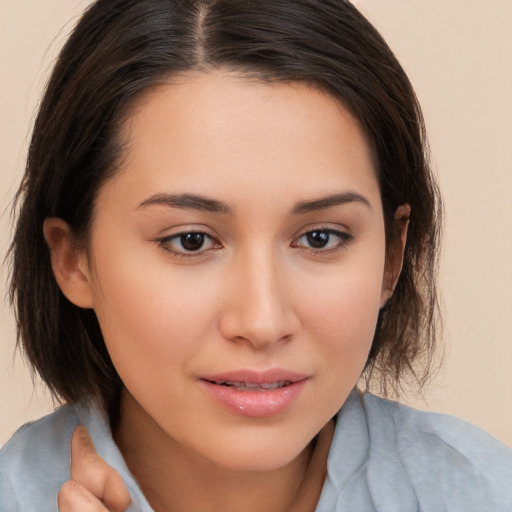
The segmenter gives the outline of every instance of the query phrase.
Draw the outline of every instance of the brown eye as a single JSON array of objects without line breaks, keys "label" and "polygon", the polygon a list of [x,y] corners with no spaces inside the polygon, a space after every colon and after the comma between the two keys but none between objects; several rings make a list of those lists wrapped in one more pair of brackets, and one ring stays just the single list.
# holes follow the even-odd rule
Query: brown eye
[{"label": "brown eye", "polygon": [[220,243],[204,232],[196,231],[192,231],[188,232],[183,232],[158,240],[158,244],[167,251],[177,256],[188,256],[201,255],[212,249],[216,249],[222,247]]},{"label": "brown eye", "polygon": [[203,233],[192,232],[194,233],[187,233],[180,235],[180,242],[182,247],[187,251],[196,251],[200,250],[203,246],[205,241],[206,235]]},{"label": "brown eye", "polygon": [[308,244],[311,248],[318,249],[322,248],[328,245],[331,235],[328,231],[311,231],[305,235],[307,240]]},{"label": "brown eye", "polygon": [[340,249],[348,245],[354,238],[352,234],[332,229],[314,229],[303,234],[299,238],[292,242],[292,247],[302,248],[321,253],[326,253]]}]

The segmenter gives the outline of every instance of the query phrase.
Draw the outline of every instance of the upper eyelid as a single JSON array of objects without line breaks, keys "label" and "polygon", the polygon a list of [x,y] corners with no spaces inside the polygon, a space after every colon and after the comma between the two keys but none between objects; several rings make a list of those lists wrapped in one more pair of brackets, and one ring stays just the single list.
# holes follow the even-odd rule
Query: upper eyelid
[{"label": "upper eyelid", "polygon": [[167,237],[171,237],[177,235],[195,232],[200,233],[204,233],[208,235],[213,237],[215,236],[212,231],[209,227],[203,224],[193,224],[195,223],[187,224],[185,223],[181,225],[177,225],[173,226],[169,225],[163,228],[158,231],[157,236],[162,238]]},{"label": "upper eyelid", "polygon": [[195,233],[193,234],[202,234],[210,238],[215,238],[215,236],[204,230],[200,229],[189,229],[187,230],[181,230],[175,233],[163,234],[158,238],[161,239],[167,239],[176,238],[183,235]]},{"label": "upper eyelid", "polygon": [[[192,233],[198,233],[203,235],[217,245],[223,246],[224,245],[219,236],[211,233],[205,227],[201,226],[197,228],[191,227],[180,227],[178,231],[171,233],[159,235],[154,240],[162,244],[167,241],[178,239],[181,236]],[[354,238],[354,235],[345,227],[342,228],[323,225],[319,224],[320,225],[312,225],[302,229],[292,236],[291,243],[294,243],[309,233],[316,231],[323,231],[342,238],[347,242]],[[174,228],[168,228],[162,231],[167,231]],[[207,251],[209,249],[206,249],[199,252]]]},{"label": "upper eyelid", "polygon": [[158,237],[156,241],[163,242],[177,239],[183,235],[192,234],[201,234],[215,243],[221,243],[217,237],[205,231],[201,230],[186,230],[175,233]]},{"label": "upper eyelid", "polygon": [[300,239],[301,238],[315,231],[326,232],[333,235],[342,237],[347,238],[354,238],[354,235],[346,231],[341,230],[333,228],[312,228],[314,229],[309,229],[303,232],[294,238],[294,240]]},{"label": "upper eyelid", "polygon": [[323,223],[321,222],[317,224],[311,224],[307,226],[303,227],[295,232],[293,236],[293,240],[313,231],[326,231],[334,233],[341,233],[353,236],[352,235],[352,231],[348,226],[344,225],[337,224],[333,225],[330,223]]},{"label": "upper eyelid", "polygon": [[[290,245],[295,248],[300,248],[315,254],[322,254],[327,255],[345,248],[354,241],[355,237],[353,234],[332,228],[314,228],[303,232],[298,236],[294,237],[294,238]],[[319,248],[309,247],[306,245],[302,245],[298,242],[305,236],[314,231],[321,231],[331,233],[338,238],[338,242],[332,247],[325,247]]]},{"label": "upper eyelid", "polygon": [[[183,228],[179,226],[179,231],[165,234],[169,231],[177,228],[167,228],[161,231],[161,234],[154,238],[157,240],[163,240],[175,238],[186,234],[195,233],[203,234],[213,240],[220,241],[220,237],[216,234],[212,234],[209,230],[202,226],[198,227],[199,228],[189,227]],[[305,235],[314,231],[325,231],[334,234],[338,234],[346,236],[353,236],[348,228],[344,227],[342,228],[329,226],[320,224],[318,225],[311,225],[296,231],[292,236],[292,240],[295,240]]]},{"label": "upper eyelid", "polygon": [[[217,245],[223,245],[216,238],[203,231],[195,230],[197,231],[190,230],[188,231],[183,231],[166,236],[163,236],[155,239],[155,241],[161,250],[165,251],[174,257],[179,258],[188,258],[192,259],[196,258],[199,259],[203,257],[212,250],[218,249]],[[178,238],[189,233],[198,233],[206,236],[214,246],[203,249],[202,248],[195,251],[172,249],[168,244]]]}]

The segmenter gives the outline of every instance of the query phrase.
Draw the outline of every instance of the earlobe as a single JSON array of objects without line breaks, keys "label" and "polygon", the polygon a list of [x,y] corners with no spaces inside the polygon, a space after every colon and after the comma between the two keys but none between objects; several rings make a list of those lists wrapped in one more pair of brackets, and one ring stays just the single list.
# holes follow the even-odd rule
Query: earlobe
[{"label": "earlobe", "polygon": [[57,282],[64,295],[73,303],[77,306],[84,308],[93,308],[92,292],[87,267],[87,261],[83,250],[78,247],[75,241],[69,225],[60,218],[52,217],[45,219],[43,230],[45,238],[50,250],[52,269]]},{"label": "earlobe", "polygon": [[402,269],[407,236],[407,232],[411,209],[409,204],[405,204],[398,207],[395,213],[394,218],[399,235],[395,239],[387,248],[386,260],[381,297],[381,307],[383,307],[393,294]]}]

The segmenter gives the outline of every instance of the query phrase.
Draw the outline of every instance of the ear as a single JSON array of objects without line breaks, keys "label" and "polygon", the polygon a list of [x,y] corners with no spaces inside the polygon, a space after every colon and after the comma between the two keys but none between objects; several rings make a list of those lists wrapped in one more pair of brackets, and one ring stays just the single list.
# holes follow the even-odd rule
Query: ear
[{"label": "ear", "polygon": [[60,288],[64,295],[75,305],[84,308],[93,308],[92,291],[88,274],[88,268],[87,259],[83,250],[77,245],[72,232],[68,224],[59,218],[52,217],[45,219],[43,228],[45,238],[50,250],[52,267],[53,273]]},{"label": "ear", "polygon": [[402,269],[405,248],[407,236],[407,232],[411,209],[409,204],[405,204],[398,207],[395,213],[394,218],[398,231],[399,236],[386,248],[386,258],[381,297],[381,307],[383,307],[393,294],[395,288]]}]

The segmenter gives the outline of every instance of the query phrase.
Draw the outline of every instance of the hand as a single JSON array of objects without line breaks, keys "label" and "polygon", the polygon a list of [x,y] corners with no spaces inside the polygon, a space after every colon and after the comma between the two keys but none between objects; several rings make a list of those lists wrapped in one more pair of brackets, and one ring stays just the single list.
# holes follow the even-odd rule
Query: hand
[{"label": "hand", "polygon": [[130,504],[131,500],[122,478],[116,470],[110,466],[97,454],[87,429],[82,426],[78,426],[73,433],[71,444],[71,479],[64,483],[58,495],[59,512],[124,512]]}]

